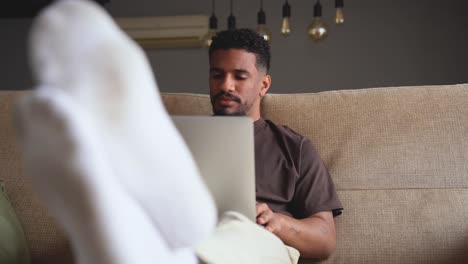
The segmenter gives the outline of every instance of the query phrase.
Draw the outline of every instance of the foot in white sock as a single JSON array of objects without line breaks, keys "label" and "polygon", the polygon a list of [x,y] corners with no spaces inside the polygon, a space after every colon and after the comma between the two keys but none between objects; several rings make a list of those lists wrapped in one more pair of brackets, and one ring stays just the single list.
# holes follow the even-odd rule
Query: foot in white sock
[{"label": "foot in white sock", "polygon": [[177,252],[171,251],[150,218],[135,200],[128,194],[112,171],[92,122],[68,96],[55,89],[42,88],[30,97],[24,98],[18,106],[17,122],[20,142],[23,147],[27,174],[30,175],[35,189],[53,214],[63,226],[71,240],[72,247],[79,263],[103,263],[107,264],[142,263],[195,263],[195,255],[191,252]]},{"label": "foot in white sock", "polygon": [[111,164],[111,169],[121,182],[123,187],[138,201],[151,218],[171,248],[191,247],[205,238],[214,228],[216,220],[216,212],[213,200],[201,179],[188,149],[164,109],[151,70],[142,50],[124,34],[120,31],[107,14],[92,2],[75,0],[77,1],[59,1],[43,12],[34,23],[31,35],[31,62],[36,79],[39,83],[61,89],[94,119],[102,143],[103,149]]}]

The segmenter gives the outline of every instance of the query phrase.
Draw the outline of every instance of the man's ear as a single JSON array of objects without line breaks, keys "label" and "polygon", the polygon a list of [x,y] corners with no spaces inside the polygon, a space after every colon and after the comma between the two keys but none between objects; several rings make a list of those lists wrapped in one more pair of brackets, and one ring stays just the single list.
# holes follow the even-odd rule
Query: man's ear
[{"label": "man's ear", "polygon": [[260,97],[263,97],[267,92],[270,87],[271,83],[271,76],[269,74],[265,74],[265,76],[263,78],[260,93]]}]

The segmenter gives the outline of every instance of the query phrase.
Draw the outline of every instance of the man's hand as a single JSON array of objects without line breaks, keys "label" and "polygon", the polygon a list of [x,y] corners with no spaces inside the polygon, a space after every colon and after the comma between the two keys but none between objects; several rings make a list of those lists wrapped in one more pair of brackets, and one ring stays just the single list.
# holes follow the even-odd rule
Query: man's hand
[{"label": "man's hand", "polygon": [[285,228],[286,223],[283,218],[284,215],[277,213],[273,212],[266,203],[261,203],[257,202],[256,205],[256,218],[257,224],[259,224],[265,227],[265,229],[275,234],[279,234],[283,228]]},{"label": "man's hand", "polygon": [[336,246],[336,234],[333,216],[330,211],[319,212],[303,219],[296,219],[280,213],[276,213],[271,210],[267,204],[257,202],[256,207],[256,220],[258,224],[263,225],[265,229],[273,233],[277,236],[287,245],[295,248],[300,251],[301,257],[317,259],[326,259],[334,250]]}]

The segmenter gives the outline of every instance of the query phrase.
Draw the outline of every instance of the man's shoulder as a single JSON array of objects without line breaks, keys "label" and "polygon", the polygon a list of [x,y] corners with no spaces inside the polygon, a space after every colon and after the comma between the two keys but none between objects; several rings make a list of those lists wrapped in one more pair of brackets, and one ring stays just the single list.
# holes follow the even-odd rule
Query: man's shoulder
[{"label": "man's shoulder", "polygon": [[270,120],[265,120],[270,129],[278,133],[283,137],[288,140],[290,140],[298,144],[302,143],[303,141],[307,139],[306,137],[294,130],[288,126],[287,125],[277,124]]}]

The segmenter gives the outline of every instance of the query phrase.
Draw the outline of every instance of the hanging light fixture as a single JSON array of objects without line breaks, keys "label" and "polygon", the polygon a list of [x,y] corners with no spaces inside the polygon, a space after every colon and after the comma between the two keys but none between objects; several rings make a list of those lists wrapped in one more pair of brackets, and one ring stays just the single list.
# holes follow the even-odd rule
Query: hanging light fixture
[{"label": "hanging light fixture", "polygon": [[267,27],[266,26],[266,15],[263,9],[263,0],[260,0],[260,9],[258,13],[257,14],[257,26],[256,30],[258,34],[264,38],[267,42],[271,43],[271,34]]},{"label": "hanging light fixture", "polygon": [[281,34],[286,37],[291,33],[290,25],[291,9],[290,4],[289,6],[288,0],[286,0],[282,8],[282,18],[283,16],[281,27]]},{"label": "hanging light fixture", "polygon": [[318,42],[322,41],[327,37],[328,33],[328,27],[325,22],[323,22],[321,17],[322,15],[322,7],[320,3],[320,0],[317,0],[316,4],[314,6],[314,17],[311,23],[308,28],[307,32],[309,36],[314,42]]},{"label": "hanging light fixture", "polygon": [[208,32],[204,35],[202,39],[202,43],[204,47],[208,47],[211,45],[212,41],[212,37],[216,35],[217,29],[217,18],[215,14],[215,0],[212,0],[212,15],[210,16],[209,23],[209,28]]},{"label": "hanging light fixture", "polygon": [[234,15],[233,14],[233,0],[230,0],[230,14],[228,18],[228,30],[235,30],[236,28],[236,19]]},{"label": "hanging light fixture", "polygon": [[344,13],[343,9],[344,5],[344,0],[335,0],[336,15],[335,18],[335,24],[340,25],[344,24]]}]

